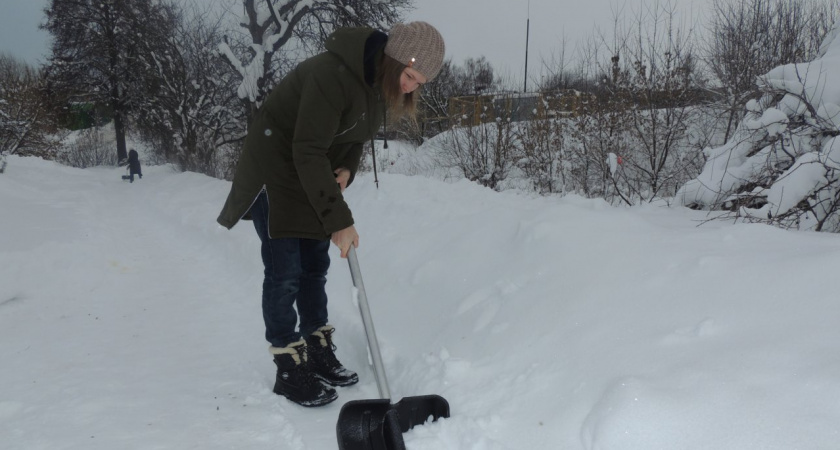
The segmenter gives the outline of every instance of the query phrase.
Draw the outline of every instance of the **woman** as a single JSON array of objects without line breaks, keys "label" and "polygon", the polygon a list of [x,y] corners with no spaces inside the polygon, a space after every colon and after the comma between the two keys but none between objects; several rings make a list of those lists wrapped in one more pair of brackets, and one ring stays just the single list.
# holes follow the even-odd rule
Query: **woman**
[{"label": "woman", "polygon": [[418,87],[437,76],[443,61],[445,46],[440,33],[426,22],[396,24],[388,34],[365,28],[339,29],[326,40],[324,52],[301,63],[273,89],[250,126],[228,198],[218,219],[221,225],[231,229],[241,218],[251,219],[262,242],[261,251],[265,268],[262,301],[266,333],[277,369],[274,392],[304,406],[320,406],[335,400],[338,394],[329,386],[348,386],[358,382],[358,375],[345,368],[335,357],[332,337],[334,329],[328,322],[326,276],[330,261],[328,253],[330,239],[340,250],[341,257],[345,259],[351,245],[358,246],[359,240],[351,212],[341,193],[356,176],[364,144],[371,140],[387,116],[390,121],[415,114]]}]

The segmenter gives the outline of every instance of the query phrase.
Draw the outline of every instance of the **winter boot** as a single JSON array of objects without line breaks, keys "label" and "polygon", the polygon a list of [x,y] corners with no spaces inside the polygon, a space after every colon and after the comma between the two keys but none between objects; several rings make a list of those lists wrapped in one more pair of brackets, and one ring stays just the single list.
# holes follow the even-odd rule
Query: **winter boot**
[{"label": "winter boot", "polygon": [[316,377],[312,365],[308,360],[306,342],[302,339],[285,347],[280,348],[271,346],[270,350],[274,357],[274,361],[277,366],[276,382],[273,390],[276,394],[284,396],[293,402],[307,407],[324,405],[336,400],[338,396],[335,390],[322,384]]},{"label": "winter boot", "polygon": [[337,359],[334,352],[336,348],[332,341],[332,335],[336,329],[330,325],[325,325],[314,332],[306,338],[307,345],[309,356],[309,363],[316,377],[328,384],[334,386],[349,386],[358,383],[358,377],[356,373],[345,368]]}]

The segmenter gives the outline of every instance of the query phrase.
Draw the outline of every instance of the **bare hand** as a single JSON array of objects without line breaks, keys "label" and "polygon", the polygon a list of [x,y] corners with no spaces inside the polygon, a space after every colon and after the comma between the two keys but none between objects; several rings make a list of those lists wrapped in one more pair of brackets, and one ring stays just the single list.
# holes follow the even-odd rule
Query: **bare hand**
[{"label": "bare hand", "polygon": [[336,181],[340,187],[340,191],[343,193],[347,186],[351,174],[349,170],[345,168],[339,168],[334,171],[336,177]]},{"label": "bare hand", "polygon": [[341,258],[346,258],[351,245],[356,248],[358,248],[359,240],[359,236],[355,229],[355,227],[351,225],[351,226],[333,233],[331,237],[332,242],[341,250]]}]

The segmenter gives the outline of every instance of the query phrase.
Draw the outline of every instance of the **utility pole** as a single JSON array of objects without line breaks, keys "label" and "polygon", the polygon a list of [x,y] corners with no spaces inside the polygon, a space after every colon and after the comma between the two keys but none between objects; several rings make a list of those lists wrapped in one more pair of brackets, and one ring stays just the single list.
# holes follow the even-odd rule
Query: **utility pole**
[{"label": "utility pole", "polygon": [[529,40],[530,18],[530,0],[528,2],[527,16],[526,25],[526,39],[525,62],[525,69],[524,84],[523,93],[527,93],[528,69],[528,54]]}]

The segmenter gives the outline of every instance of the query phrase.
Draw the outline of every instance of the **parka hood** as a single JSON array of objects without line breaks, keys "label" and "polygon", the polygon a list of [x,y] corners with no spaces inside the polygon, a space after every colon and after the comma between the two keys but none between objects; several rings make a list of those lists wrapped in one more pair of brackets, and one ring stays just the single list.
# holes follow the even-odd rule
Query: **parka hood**
[{"label": "parka hood", "polygon": [[367,80],[365,64],[371,54],[381,52],[387,40],[387,35],[380,31],[369,28],[342,28],[332,33],[325,42],[325,49],[338,56],[351,72],[363,80]]},{"label": "parka hood", "polygon": [[376,73],[376,65],[384,53],[387,35],[369,28],[354,28],[337,31],[328,37],[325,43],[326,51],[302,61],[274,87],[250,124],[228,198],[217,220],[223,226],[231,228],[240,220],[248,217],[248,212],[261,191],[266,191],[269,203],[269,234],[271,238],[291,237],[324,240],[335,232],[353,225],[352,213],[335,181],[334,170],[340,167],[348,169],[351,174],[348,185],[352,182],[359,166],[365,143],[374,136],[385,116],[385,104],[380,91],[366,75]]}]

